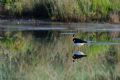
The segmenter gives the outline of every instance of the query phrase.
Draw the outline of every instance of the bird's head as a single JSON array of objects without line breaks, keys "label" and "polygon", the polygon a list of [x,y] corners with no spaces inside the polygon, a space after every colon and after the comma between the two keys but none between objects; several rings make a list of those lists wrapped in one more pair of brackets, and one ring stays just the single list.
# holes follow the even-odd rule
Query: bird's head
[{"label": "bird's head", "polygon": [[75,38],[73,38],[73,42],[75,42]]},{"label": "bird's head", "polygon": [[77,58],[73,55],[72,58],[75,59]]},{"label": "bird's head", "polygon": [[73,39],[75,36],[75,34],[73,34]]},{"label": "bird's head", "polygon": [[73,34],[73,43],[75,40],[75,34]]}]

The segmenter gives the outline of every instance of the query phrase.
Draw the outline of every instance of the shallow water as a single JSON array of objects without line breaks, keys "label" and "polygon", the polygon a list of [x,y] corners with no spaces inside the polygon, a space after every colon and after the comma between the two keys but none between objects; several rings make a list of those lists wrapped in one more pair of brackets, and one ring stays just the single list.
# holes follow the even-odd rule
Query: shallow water
[{"label": "shallow water", "polygon": [[[119,70],[120,64],[120,26],[119,24],[99,23],[64,23],[52,22],[34,21],[30,20],[28,21],[24,20],[16,21],[9,21],[5,20],[7,21],[0,21],[0,53],[0,80],[69,80],[119,80],[120,78],[119,73],[120,75],[120,68]],[[74,63],[72,60],[73,53],[77,51],[80,51],[87,55],[87,57],[77,60]],[[79,38],[88,42],[88,43],[82,46],[78,47],[74,46],[73,43],[73,35],[75,35],[75,37]]]}]

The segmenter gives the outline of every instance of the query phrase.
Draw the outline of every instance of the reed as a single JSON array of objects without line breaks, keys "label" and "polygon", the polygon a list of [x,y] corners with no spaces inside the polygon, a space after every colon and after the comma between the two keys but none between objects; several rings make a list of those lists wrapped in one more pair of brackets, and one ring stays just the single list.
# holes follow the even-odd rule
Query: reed
[{"label": "reed", "polygon": [[97,20],[97,21],[101,20],[105,20],[109,18],[109,14],[112,12],[119,12],[120,10],[120,1],[118,0],[87,0],[65,0],[67,1],[61,0],[27,0],[29,1],[23,0],[2,0],[0,3],[2,3],[8,11],[10,15],[15,16],[15,15],[20,16],[32,16],[33,18],[36,17],[42,18],[44,15],[44,18],[48,18],[53,20],[70,21],[86,21]]}]

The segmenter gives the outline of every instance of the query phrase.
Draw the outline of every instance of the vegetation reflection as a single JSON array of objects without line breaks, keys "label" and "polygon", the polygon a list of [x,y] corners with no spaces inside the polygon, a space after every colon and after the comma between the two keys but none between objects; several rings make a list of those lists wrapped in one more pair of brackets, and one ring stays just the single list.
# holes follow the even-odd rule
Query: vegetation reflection
[{"label": "vegetation reflection", "polygon": [[[119,50],[120,46],[118,45],[98,45],[94,44],[82,46],[79,49],[88,55],[87,57],[79,60],[73,63],[72,60],[72,55],[74,51],[79,50],[73,46],[72,41],[72,36],[61,35],[57,34],[60,32],[48,32],[52,34],[47,37],[43,37],[41,39],[41,36],[37,37],[32,33],[34,32],[29,33],[29,34],[25,32],[6,32],[2,35],[5,37],[0,40],[0,54],[1,58],[0,63],[0,72],[1,80],[38,80],[36,79],[42,80],[40,79],[49,80],[47,79],[54,80],[97,80],[120,80],[120,75],[119,77],[120,72],[119,67],[120,67],[119,60],[120,55],[119,54]],[[110,34],[112,33],[105,33],[102,32],[98,33],[79,33],[75,36],[82,39],[96,41],[113,41],[110,39],[114,36]],[[4,60],[1,59],[4,58]],[[89,36],[84,36],[87,35]]]}]

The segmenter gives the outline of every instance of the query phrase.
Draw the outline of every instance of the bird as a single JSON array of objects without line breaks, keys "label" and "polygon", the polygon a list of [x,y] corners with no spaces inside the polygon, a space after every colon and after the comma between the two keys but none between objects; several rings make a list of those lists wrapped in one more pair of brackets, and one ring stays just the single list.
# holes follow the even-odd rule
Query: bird
[{"label": "bird", "polygon": [[73,41],[76,46],[81,46],[87,43],[88,42],[78,38],[73,38]]},{"label": "bird", "polygon": [[73,36],[73,41],[74,45],[79,46],[81,46],[87,43],[88,42],[81,39],[77,38],[74,37],[74,34]]},{"label": "bird", "polygon": [[74,53],[72,57],[73,58],[73,62],[75,62],[76,59],[80,59],[84,57],[87,57],[87,55],[82,52],[78,51],[74,52]]}]

